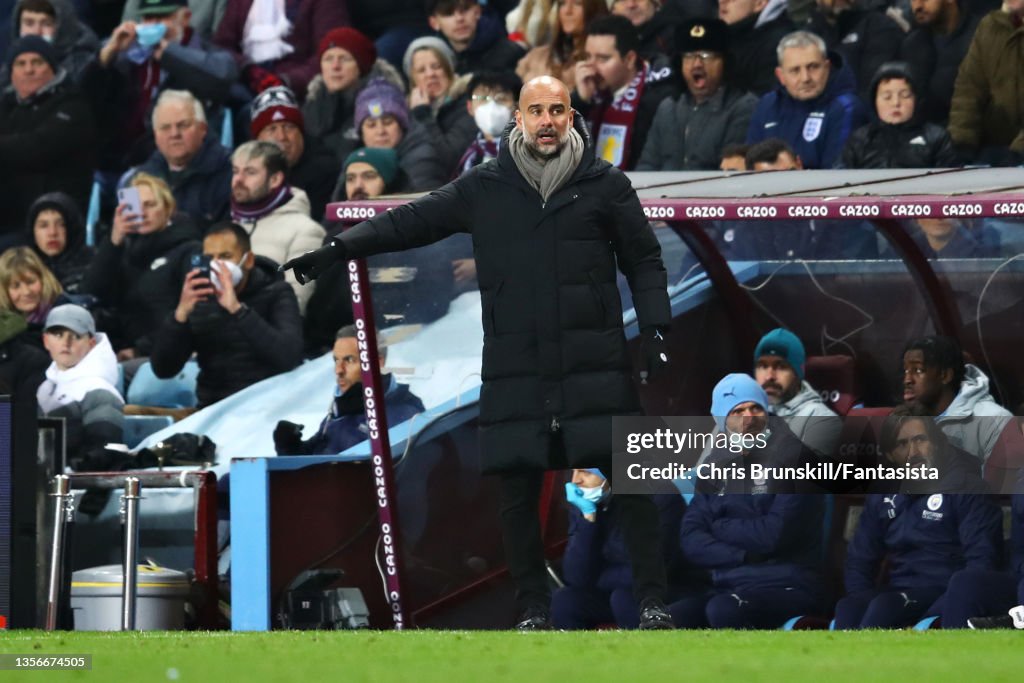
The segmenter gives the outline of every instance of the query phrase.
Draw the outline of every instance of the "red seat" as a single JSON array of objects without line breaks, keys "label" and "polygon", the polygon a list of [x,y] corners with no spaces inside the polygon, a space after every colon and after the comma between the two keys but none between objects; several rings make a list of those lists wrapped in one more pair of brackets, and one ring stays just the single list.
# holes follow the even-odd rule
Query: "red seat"
[{"label": "red seat", "polygon": [[828,406],[842,417],[861,401],[861,392],[856,370],[855,358],[843,355],[829,355],[825,356],[807,356],[805,367],[805,379],[819,394]]},{"label": "red seat", "polygon": [[892,411],[893,407],[876,407],[872,408],[852,408],[844,418],[840,439],[838,455],[841,461],[853,463],[863,466],[871,466],[880,461],[881,455],[879,440],[882,426],[886,418]]}]

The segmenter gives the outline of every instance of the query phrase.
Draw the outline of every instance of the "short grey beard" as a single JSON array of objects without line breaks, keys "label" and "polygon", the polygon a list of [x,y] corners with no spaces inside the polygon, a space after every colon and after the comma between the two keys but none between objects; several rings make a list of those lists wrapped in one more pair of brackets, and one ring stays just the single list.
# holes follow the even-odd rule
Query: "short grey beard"
[{"label": "short grey beard", "polygon": [[536,142],[536,138],[530,134],[523,128],[523,134],[527,147],[532,155],[539,159],[548,160],[558,156],[567,144],[569,140],[571,129],[567,129],[566,133],[559,139],[559,143],[555,150],[549,153],[544,152],[539,149]]}]

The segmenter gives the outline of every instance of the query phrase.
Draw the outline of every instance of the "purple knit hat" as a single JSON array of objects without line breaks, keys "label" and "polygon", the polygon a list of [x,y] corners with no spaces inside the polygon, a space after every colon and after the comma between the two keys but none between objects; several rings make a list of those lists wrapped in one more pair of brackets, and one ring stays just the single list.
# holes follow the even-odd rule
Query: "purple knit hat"
[{"label": "purple knit hat", "polygon": [[387,114],[394,115],[404,132],[409,129],[409,113],[405,98],[401,90],[387,80],[381,79],[372,79],[357,96],[355,104],[355,125],[356,131],[361,131],[362,122],[367,118],[378,118]]}]

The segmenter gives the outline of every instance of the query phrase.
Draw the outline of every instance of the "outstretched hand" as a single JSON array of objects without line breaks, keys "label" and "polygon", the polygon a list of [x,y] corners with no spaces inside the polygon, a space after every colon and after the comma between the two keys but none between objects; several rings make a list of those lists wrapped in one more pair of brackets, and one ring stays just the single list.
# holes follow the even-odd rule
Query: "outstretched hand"
[{"label": "outstretched hand", "polygon": [[346,251],[343,245],[336,239],[328,244],[318,249],[306,253],[301,256],[291,259],[279,267],[279,271],[293,270],[297,281],[301,284],[305,284],[319,277],[333,264],[346,258]]}]

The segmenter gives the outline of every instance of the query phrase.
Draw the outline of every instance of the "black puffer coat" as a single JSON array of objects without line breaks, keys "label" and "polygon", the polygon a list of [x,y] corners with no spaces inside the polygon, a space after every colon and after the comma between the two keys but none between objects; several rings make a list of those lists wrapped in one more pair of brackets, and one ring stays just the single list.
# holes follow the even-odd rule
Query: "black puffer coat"
[{"label": "black puffer coat", "polygon": [[62,70],[51,81],[25,100],[19,100],[11,86],[5,89],[0,97],[0,230],[10,233],[20,232],[28,209],[34,199],[47,192],[62,191],[71,196],[80,209],[88,204],[93,171],[96,166],[96,128],[91,109],[87,101]]},{"label": "black puffer coat", "polygon": [[[484,472],[587,466],[610,462],[612,416],[641,414],[622,324],[622,311],[616,283],[616,262],[629,281],[641,327],[669,325],[670,315],[666,276],[658,244],[626,175],[595,157],[589,134],[578,114],[574,124],[587,143],[583,159],[569,181],[545,202],[520,174],[506,144],[512,125],[506,129],[497,162],[480,165],[431,194],[360,224],[339,237],[353,258],[431,243],[456,232],[471,232],[481,294],[484,337],[480,418]],[[554,446],[560,433],[565,456]]]},{"label": "black puffer coat", "polygon": [[164,319],[178,304],[183,278],[190,268],[191,255],[202,251],[197,228],[186,216],[176,215],[172,223],[161,231],[144,235],[133,234],[126,236],[121,246],[114,246],[108,236],[99,247],[82,283],[82,292],[97,296],[103,304],[114,308],[116,313],[116,329],[109,330],[114,349],[135,348],[138,356],[148,356],[152,348],[152,337]]},{"label": "black puffer coat", "polygon": [[171,314],[166,317],[155,340],[151,361],[155,376],[168,378],[178,374],[195,350],[200,370],[197,380],[197,393],[200,407],[204,407],[271,376],[297,367],[302,361],[302,328],[297,299],[291,287],[277,271],[277,263],[258,255],[248,281],[237,297],[244,308],[233,316],[212,299],[199,302],[186,324],[178,323]]},{"label": "black puffer coat", "polygon": [[[94,254],[94,248],[85,245],[85,226],[81,213],[70,196],[59,191],[42,195],[28,209],[25,240],[58,279],[67,294],[76,294],[80,292],[82,280]],[[49,256],[41,250],[35,240],[34,225],[39,213],[48,209],[58,211],[64,219],[66,234],[66,244],[64,250],[55,256]]]},{"label": "black puffer coat", "polygon": [[[924,109],[916,105],[913,118],[901,124],[888,124],[879,119],[876,107],[869,123],[855,130],[849,137],[843,149],[840,165],[847,168],[859,169],[890,168],[947,168],[961,165],[948,132],[945,128],[924,121]],[[878,69],[868,90],[869,101],[874,104],[880,81],[895,78],[902,79],[909,83],[914,93],[917,105],[922,102],[920,86],[908,64],[901,62],[889,62]]]}]

